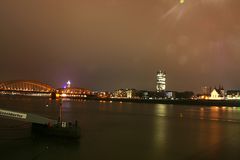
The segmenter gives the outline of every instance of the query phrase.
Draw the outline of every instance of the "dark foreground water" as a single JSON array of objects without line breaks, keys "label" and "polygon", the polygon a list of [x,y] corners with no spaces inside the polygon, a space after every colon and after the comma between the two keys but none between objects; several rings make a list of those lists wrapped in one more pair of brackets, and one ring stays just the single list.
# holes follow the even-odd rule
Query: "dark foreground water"
[{"label": "dark foreground water", "polygon": [[[86,101],[74,100],[64,100],[63,104],[64,120],[69,121],[78,120],[81,130],[82,138],[78,141],[71,141],[64,139],[49,138],[36,136],[31,134],[31,124],[17,121],[0,118],[0,160],[16,159],[33,160],[62,159],[75,160],[141,160],[196,159],[240,159],[240,108],[232,107],[215,107],[170,105],[154,104],[144,104],[109,102]],[[25,112],[31,112],[51,118],[57,119],[58,115],[58,107],[59,101],[51,101],[47,99],[31,98],[14,98],[0,97],[0,108]]]}]

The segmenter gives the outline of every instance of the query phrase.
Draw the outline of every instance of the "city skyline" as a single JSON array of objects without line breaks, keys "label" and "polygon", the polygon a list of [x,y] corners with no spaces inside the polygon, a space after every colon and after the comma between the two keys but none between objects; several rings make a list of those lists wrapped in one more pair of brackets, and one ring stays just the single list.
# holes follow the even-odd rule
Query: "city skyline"
[{"label": "city skyline", "polygon": [[155,77],[156,71],[160,69],[167,72],[167,90],[188,90],[199,91],[204,86],[216,86],[220,84],[229,89],[240,89],[240,76],[236,74],[239,70],[238,63],[240,56],[239,52],[240,32],[240,23],[238,19],[240,2],[236,0],[213,0],[187,1],[171,0],[167,1],[163,0],[138,1],[130,0],[123,1],[115,0],[107,0],[103,2],[96,1],[79,1],[57,2],[51,0],[44,2],[24,1],[0,1],[0,16],[1,50],[0,81],[4,81],[20,79],[34,79],[48,83],[56,87],[61,86],[69,78],[75,85],[98,90],[112,90],[118,88],[133,88],[151,90],[156,90]]},{"label": "city skyline", "polygon": [[234,91],[239,92],[239,89],[237,88],[232,89],[226,88],[222,85],[221,84],[213,86],[202,86],[197,93],[192,90],[175,90],[177,89],[170,90],[166,89],[166,84],[167,86],[166,79],[166,72],[161,71],[159,70],[155,76],[156,80],[155,82],[156,88],[151,90],[147,89],[139,88],[128,87],[124,88],[113,88],[112,90],[108,90],[100,89],[99,90],[92,88],[87,88],[83,86],[79,86],[75,85],[69,80],[63,82],[61,86],[57,86],[57,87],[53,85],[45,83],[45,82],[37,80],[11,80],[3,82],[0,82],[0,89],[4,90],[23,91],[33,91],[31,87],[33,86],[31,85],[38,86],[47,86],[48,90],[47,92],[49,92],[50,87],[52,90],[79,89],[87,90],[98,93],[105,92],[114,92],[120,90],[130,90],[156,92],[156,93],[161,92],[159,93],[176,92],[190,92],[195,94],[196,95],[201,94],[205,95],[210,94],[211,91],[220,89],[230,91]]}]

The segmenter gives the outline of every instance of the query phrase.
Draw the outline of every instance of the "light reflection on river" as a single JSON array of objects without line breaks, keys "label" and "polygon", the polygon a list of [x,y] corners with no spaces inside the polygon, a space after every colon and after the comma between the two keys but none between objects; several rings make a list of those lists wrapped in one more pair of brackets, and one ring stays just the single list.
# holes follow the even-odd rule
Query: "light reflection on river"
[{"label": "light reflection on river", "polygon": [[[236,159],[240,158],[238,151],[240,147],[240,112],[239,108],[235,107],[217,107],[173,105],[153,104],[122,103],[116,102],[106,102],[75,100],[63,100],[63,120],[70,121],[78,120],[82,130],[82,138],[77,142],[73,142],[68,140],[38,137],[32,136],[30,131],[31,127],[29,123],[19,122],[0,118],[0,154],[3,159],[79,159],[85,160],[92,159],[116,160],[129,159],[147,160],[156,159]],[[52,101],[48,99],[30,98],[12,98],[0,97],[0,108],[33,113],[57,119],[59,111],[59,101]]]}]

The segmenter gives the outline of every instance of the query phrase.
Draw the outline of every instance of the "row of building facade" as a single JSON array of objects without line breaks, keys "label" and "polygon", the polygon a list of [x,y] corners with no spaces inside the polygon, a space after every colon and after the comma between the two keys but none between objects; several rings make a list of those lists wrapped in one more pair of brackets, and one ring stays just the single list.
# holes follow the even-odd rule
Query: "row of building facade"
[{"label": "row of building facade", "polygon": [[70,81],[67,82],[64,88],[57,90],[57,91],[62,97],[67,96],[71,96],[80,95],[85,97],[88,96],[93,96],[99,98],[118,98],[139,99],[203,99],[208,100],[206,99],[213,100],[229,100],[240,99],[240,91],[236,90],[233,90],[225,91],[222,85],[217,88],[215,86],[214,88],[210,87],[202,87],[202,93],[196,95],[191,91],[177,92],[179,91],[170,91],[166,90],[166,82],[167,78],[166,76],[166,72],[161,70],[156,73],[156,90],[154,91],[141,90],[133,89],[118,89],[112,92],[103,92],[105,91],[93,92],[91,91],[86,89],[72,88],[71,85]]},{"label": "row of building facade", "polygon": [[106,91],[108,92],[100,91],[92,91],[88,89],[72,87],[70,81],[67,81],[63,88],[55,89],[49,85],[45,84],[35,81],[11,81],[0,83],[0,94],[13,95],[20,95],[43,96],[48,96],[52,94],[52,93],[56,93],[56,97],[82,97],[87,98],[85,97],[106,98],[117,98],[140,99],[203,99],[208,100],[206,99],[215,100],[233,100],[240,99],[240,90],[231,90],[225,91],[222,85],[217,88],[205,87],[202,88],[202,93],[200,94],[194,95],[194,93],[190,91],[180,92],[174,91],[170,91],[166,90],[167,83],[166,82],[167,78],[166,76],[166,72],[158,71],[156,74],[156,89],[153,91],[142,90],[132,89],[118,89],[112,92]]},{"label": "row of building facade", "polygon": [[204,99],[208,100],[206,99],[215,100],[235,100],[240,99],[240,90],[227,90],[226,92],[223,86],[215,87],[214,88],[205,86],[205,87],[202,88],[202,92],[201,94],[197,94],[196,98],[197,97],[199,99]]}]

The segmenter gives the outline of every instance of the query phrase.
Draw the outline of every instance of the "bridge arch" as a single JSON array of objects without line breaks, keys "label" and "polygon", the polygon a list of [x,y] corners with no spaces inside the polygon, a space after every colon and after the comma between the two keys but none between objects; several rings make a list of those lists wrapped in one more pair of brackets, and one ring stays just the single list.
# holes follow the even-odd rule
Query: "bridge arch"
[{"label": "bridge arch", "polygon": [[51,92],[55,91],[55,89],[49,85],[38,81],[26,80],[16,80],[14,81],[0,82],[0,90],[15,91],[20,91],[37,92]]}]

